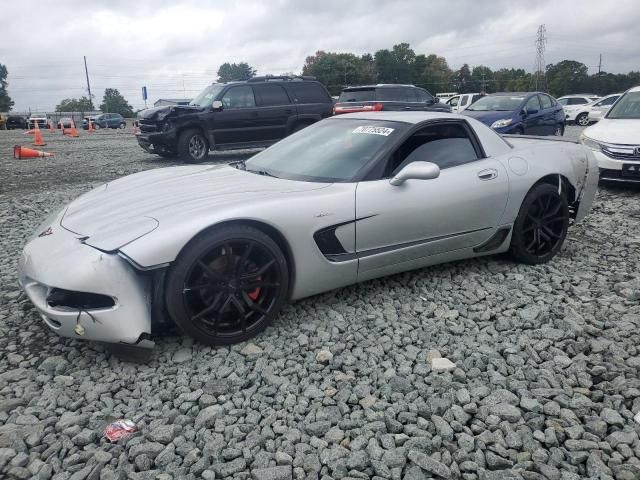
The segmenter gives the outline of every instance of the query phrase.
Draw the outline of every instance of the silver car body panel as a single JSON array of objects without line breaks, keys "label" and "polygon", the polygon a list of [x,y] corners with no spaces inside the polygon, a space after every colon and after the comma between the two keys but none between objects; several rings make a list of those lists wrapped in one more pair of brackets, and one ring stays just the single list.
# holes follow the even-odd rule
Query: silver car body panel
[{"label": "silver car body panel", "polygon": [[[291,271],[290,298],[294,300],[376,277],[449,261],[507,251],[510,241],[510,228],[529,189],[541,179],[566,178],[575,191],[580,204],[576,219],[582,219],[592,204],[599,172],[589,149],[569,142],[510,137],[507,142],[478,121],[458,115],[423,111],[344,115],[330,121],[346,118],[380,119],[414,124],[443,119],[464,121],[474,129],[487,157],[441,171],[439,178],[428,180],[409,180],[399,186],[392,186],[387,179],[346,183],[318,183],[288,180],[255,174],[227,166],[188,166],[157,169],[127,176],[84,194],[40,228],[26,246],[19,264],[21,284],[50,327],[65,336],[79,337],[74,328],[79,319],[84,328],[83,338],[111,342],[135,343],[142,334],[151,332],[150,270],[169,266],[196,235],[229,222],[250,223],[279,233],[285,244]],[[50,307],[45,299],[50,288],[105,294],[116,299],[114,308],[88,312]],[[335,235],[344,251],[333,256],[322,252],[315,237],[320,231]],[[476,250],[502,229],[509,232],[502,242],[492,250]]]}]

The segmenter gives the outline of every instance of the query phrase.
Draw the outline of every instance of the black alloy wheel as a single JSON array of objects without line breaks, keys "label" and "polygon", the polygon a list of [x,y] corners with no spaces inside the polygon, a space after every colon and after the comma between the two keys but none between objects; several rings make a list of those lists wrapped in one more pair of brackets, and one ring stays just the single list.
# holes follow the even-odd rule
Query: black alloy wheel
[{"label": "black alloy wheel", "polygon": [[569,211],[566,197],[558,192],[558,187],[548,184],[539,184],[528,193],[524,200],[515,223],[511,245],[511,253],[519,261],[529,264],[538,264],[547,262],[559,252],[566,237],[569,224]]},{"label": "black alloy wheel", "polygon": [[174,320],[184,331],[203,343],[211,345],[223,345],[240,342],[254,336],[266,328],[285,300],[288,292],[288,270],[286,260],[276,243],[261,231],[246,226],[232,226],[198,237],[181,254],[170,270],[166,286],[167,309]]},{"label": "black alloy wheel", "polygon": [[209,143],[201,131],[194,129],[190,129],[181,133],[178,140],[177,149],[180,158],[187,163],[199,163],[204,161],[207,157],[209,149]]}]

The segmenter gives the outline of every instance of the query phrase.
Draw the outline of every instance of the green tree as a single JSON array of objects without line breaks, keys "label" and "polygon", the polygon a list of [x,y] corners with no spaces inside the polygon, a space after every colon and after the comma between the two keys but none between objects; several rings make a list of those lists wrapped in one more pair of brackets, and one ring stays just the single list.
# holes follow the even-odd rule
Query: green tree
[{"label": "green tree", "polygon": [[496,91],[493,80],[493,74],[492,70],[488,67],[481,65],[473,67],[471,74],[472,89],[478,92],[492,93]]},{"label": "green tree", "polygon": [[583,91],[590,85],[588,73],[588,67],[583,63],[572,60],[564,60],[556,64],[547,65],[545,74],[548,91],[554,96],[559,97],[564,95]]},{"label": "green tree", "polygon": [[470,69],[469,65],[465,63],[455,74],[455,82],[457,86],[457,91],[460,93],[467,93],[471,92],[472,88],[471,84],[472,82]]},{"label": "green tree", "polygon": [[7,81],[8,71],[5,65],[0,64],[0,112],[6,112],[10,111],[14,104],[14,102],[7,93],[7,89],[8,83]]},{"label": "green tree", "polygon": [[456,86],[452,84],[453,73],[448,64],[445,58],[434,54],[427,55],[429,56],[420,55],[416,56],[414,68],[417,79],[416,82],[427,89],[434,94],[439,92],[448,91]]},{"label": "green tree", "polygon": [[131,106],[117,89],[107,88],[104,93],[103,102],[100,106],[101,112],[118,113],[125,117],[133,117],[133,110]]},{"label": "green tree", "polygon": [[378,81],[385,83],[414,83],[417,79],[415,69],[416,57],[415,53],[408,43],[401,43],[393,46],[392,50],[384,49],[378,50],[374,56]]},{"label": "green tree", "polygon": [[77,99],[75,98],[64,99],[56,106],[55,110],[59,112],[83,112],[95,110],[93,104],[91,100],[85,96],[83,96]]},{"label": "green tree", "polygon": [[220,66],[217,73],[218,77],[217,82],[227,82],[232,81],[247,80],[255,76],[256,70],[247,63],[245,62],[235,63],[225,63]]},{"label": "green tree", "polygon": [[350,53],[335,53],[331,52],[317,51],[315,54],[306,58],[302,71],[303,75],[309,75],[314,76],[322,83],[323,83],[332,94],[338,94],[346,85],[357,85],[374,81],[373,60],[370,55],[368,56],[359,57]]}]

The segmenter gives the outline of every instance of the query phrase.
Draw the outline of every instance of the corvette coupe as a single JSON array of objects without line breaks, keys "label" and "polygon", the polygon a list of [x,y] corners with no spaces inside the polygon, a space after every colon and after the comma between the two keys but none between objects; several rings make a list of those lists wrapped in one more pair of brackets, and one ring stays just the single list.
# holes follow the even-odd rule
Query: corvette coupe
[{"label": "corvette coupe", "polygon": [[154,169],[122,178],[89,191],[49,217],[27,242],[19,262],[19,281],[47,325],[61,336],[138,346],[153,345],[152,336],[168,321],[207,345],[233,344],[258,334],[273,320],[283,303],[369,279],[449,261],[507,252],[517,261],[532,264],[546,263],[559,252],[571,222],[581,220],[592,206],[599,172],[591,149],[557,138],[502,137],[473,118],[438,112],[369,112],[332,117],[309,126],[245,161],[224,165],[196,165]]}]

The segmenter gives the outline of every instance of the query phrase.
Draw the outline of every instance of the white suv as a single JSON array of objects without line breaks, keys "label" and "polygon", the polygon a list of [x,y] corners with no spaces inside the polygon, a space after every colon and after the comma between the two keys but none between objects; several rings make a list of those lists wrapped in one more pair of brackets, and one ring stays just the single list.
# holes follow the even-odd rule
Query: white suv
[{"label": "white suv", "polygon": [[575,121],[578,114],[583,106],[600,99],[597,95],[589,94],[576,94],[574,95],[568,95],[558,98],[557,101],[562,105],[565,112],[565,117],[567,122],[571,122]]},{"label": "white suv", "polygon": [[594,151],[600,170],[600,179],[612,181],[640,183],[640,86],[636,86],[623,94],[613,105],[601,120],[596,124],[584,130],[581,135],[580,142]]}]

